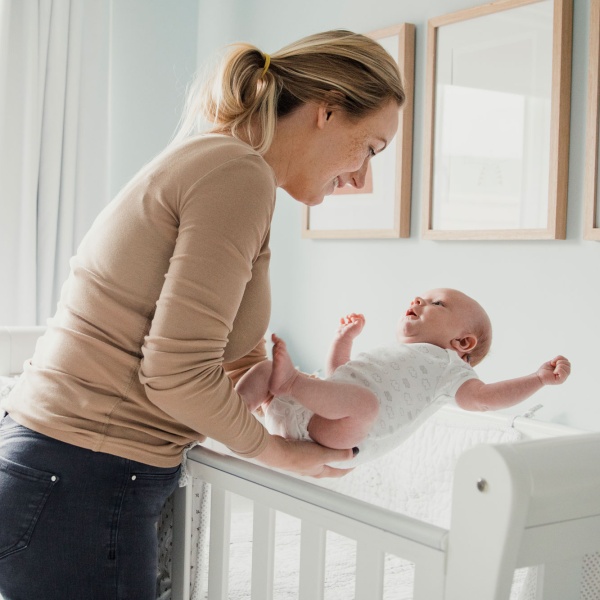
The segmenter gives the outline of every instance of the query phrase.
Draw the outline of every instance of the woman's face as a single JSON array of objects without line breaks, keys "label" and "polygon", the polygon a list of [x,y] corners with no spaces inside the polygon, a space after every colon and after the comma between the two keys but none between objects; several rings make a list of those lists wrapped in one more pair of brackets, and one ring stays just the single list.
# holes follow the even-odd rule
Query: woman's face
[{"label": "woman's face", "polygon": [[366,172],[370,159],[388,146],[397,132],[399,108],[393,100],[381,108],[360,119],[351,119],[340,109],[319,106],[314,121],[315,127],[298,139],[293,161],[289,164],[286,179],[281,185],[291,196],[309,206],[320,204],[326,195],[332,194],[336,188],[350,185],[359,189],[364,186]]}]

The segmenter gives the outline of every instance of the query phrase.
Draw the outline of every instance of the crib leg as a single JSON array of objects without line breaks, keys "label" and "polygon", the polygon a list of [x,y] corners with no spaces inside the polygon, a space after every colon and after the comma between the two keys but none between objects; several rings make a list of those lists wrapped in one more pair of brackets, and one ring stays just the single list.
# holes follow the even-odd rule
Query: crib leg
[{"label": "crib leg", "polygon": [[563,600],[567,598],[579,598],[580,594],[582,567],[582,558],[574,559],[551,563],[547,563],[538,567],[537,574],[536,599],[541,600]]},{"label": "crib leg", "polygon": [[173,538],[171,583],[172,600],[189,600],[190,596],[191,536],[190,527],[192,515],[192,484],[176,489],[173,496]]},{"label": "crib leg", "polygon": [[[491,446],[483,446],[464,453],[458,463],[454,477],[452,523],[448,543],[448,555],[445,600],[503,600],[509,597],[510,590],[517,559],[517,554],[525,524],[529,502],[528,473],[517,461],[511,465],[498,449]],[[481,470],[481,464],[485,464],[485,474]]]},{"label": "crib leg", "polygon": [[369,600],[373,598],[383,598],[384,561],[385,557],[384,553],[373,548],[367,547],[366,543],[359,543],[357,549],[357,563],[355,593],[356,600]]}]

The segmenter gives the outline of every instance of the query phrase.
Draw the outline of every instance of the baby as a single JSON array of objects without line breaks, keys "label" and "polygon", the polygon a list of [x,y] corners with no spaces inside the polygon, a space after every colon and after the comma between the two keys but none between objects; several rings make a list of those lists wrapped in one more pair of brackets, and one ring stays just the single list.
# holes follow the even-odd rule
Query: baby
[{"label": "baby", "polygon": [[545,363],[533,374],[491,384],[481,382],[473,369],[488,353],[491,342],[491,324],[488,315],[476,301],[459,291],[451,289],[435,289],[415,298],[398,324],[396,345],[360,354],[351,361],[352,340],[363,330],[365,320],[362,314],[351,314],[342,319],[327,360],[327,379],[318,379],[295,369],[282,339],[273,334],[273,360],[258,364],[240,379],[236,388],[251,410],[263,407],[266,428],[273,434],[296,439],[310,439],[323,445],[337,449],[354,448],[355,458],[338,466],[348,468],[376,458],[398,446],[436,410],[453,398],[460,407],[467,410],[480,411],[504,408],[525,400],[545,385],[562,384],[569,377],[571,365],[566,358],[559,356]]}]

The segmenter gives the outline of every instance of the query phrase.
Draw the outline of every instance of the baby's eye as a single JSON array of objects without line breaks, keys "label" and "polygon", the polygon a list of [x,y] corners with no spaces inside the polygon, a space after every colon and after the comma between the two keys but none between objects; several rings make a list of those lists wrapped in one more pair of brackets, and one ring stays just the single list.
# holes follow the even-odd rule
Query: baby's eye
[{"label": "baby's eye", "polygon": [[439,301],[433,301],[432,304],[435,305],[440,306],[444,306],[444,303],[443,302],[438,300]]}]

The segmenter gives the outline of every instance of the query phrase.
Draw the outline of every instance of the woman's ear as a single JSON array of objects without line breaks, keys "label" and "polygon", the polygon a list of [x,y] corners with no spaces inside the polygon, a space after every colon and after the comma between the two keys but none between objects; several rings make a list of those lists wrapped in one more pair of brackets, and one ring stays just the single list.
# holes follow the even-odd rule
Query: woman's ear
[{"label": "woman's ear", "polygon": [[451,340],[451,346],[457,351],[462,354],[467,354],[473,350],[476,346],[478,342],[477,337],[471,334],[468,334],[463,337]]},{"label": "woman's ear", "polygon": [[339,110],[343,100],[343,95],[341,92],[334,90],[330,90],[325,96],[322,102],[318,105],[319,113],[318,122],[320,127],[324,126],[331,118],[335,110]]},{"label": "woman's ear", "polygon": [[331,117],[332,113],[332,107],[327,103],[324,102],[318,105],[317,116],[317,125],[319,129],[323,129]]}]

